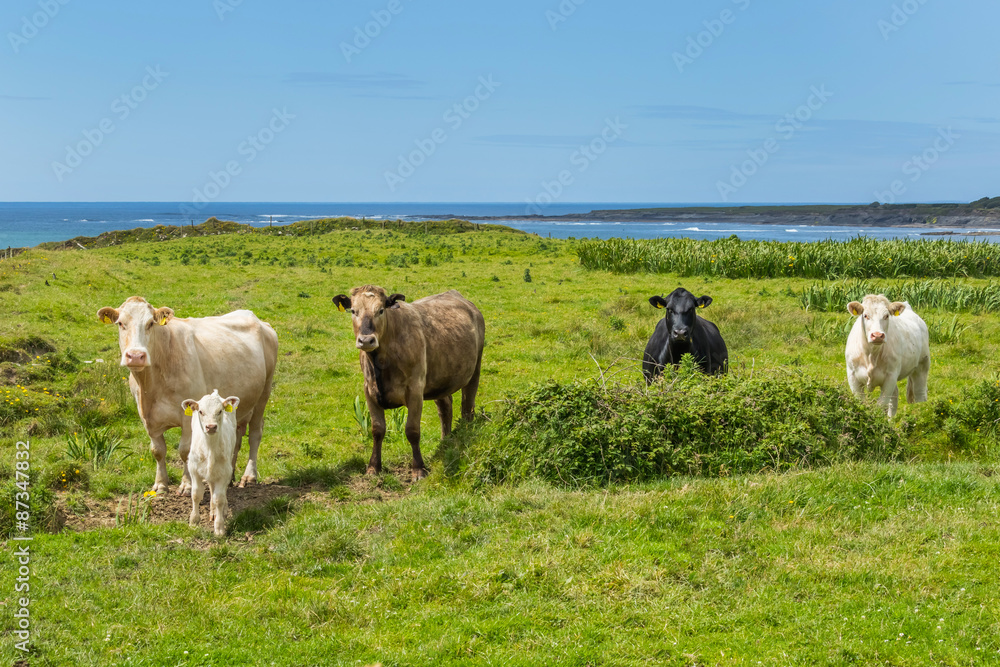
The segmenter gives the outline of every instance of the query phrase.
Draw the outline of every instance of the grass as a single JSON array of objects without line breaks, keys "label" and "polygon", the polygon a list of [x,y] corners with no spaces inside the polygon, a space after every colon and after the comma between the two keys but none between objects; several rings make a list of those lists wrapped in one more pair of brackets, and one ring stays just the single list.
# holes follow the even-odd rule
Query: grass
[{"label": "grass", "polygon": [[864,280],[816,283],[801,290],[799,297],[802,308],[822,312],[843,312],[850,301],[860,301],[866,294],[884,294],[893,301],[905,301],[915,308],[925,308],[958,312],[990,313],[1000,310],[1000,286],[991,282],[984,284],[957,283],[952,281],[926,280],[891,283],[881,283]]},{"label": "grass", "polygon": [[[856,463],[709,479],[685,476],[592,489],[565,489],[538,481],[472,487],[461,477],[478,442],[494,437],[504,405],[536,383],[597,379],[640,387],[640,354],[660,314],[645,299],[680,285],[715,299],[705,313],[725,334],[735,375],[795,372],[810,381],[845,387],[843,354],[845,314],[803,310],[799,296],[816,278],[728,279],[717,275],[621,274],[581,267],[576,251],[589,244],[474,228],[450,235],[428,227],[311,230],[297,234],[217,234],[79,250],[31,249],[0,266],[0,348],[12,351],[0,363],[0,478],[5,515],[13,497],[14,441],[30,439],[33,499],[33,665],[372,664],[614,664],[987,664],[998,651],[996,429],[994,373],[1000,322],[985,312],[961,309],[953,339],[933,345],[929,403],[902,406],[894,427],[905,447],[903,463]],[[258,463],[261,478],[306,493],[300,498],[278,496],[230,519],[230,536],[215,540],[205,528],[149,520],[161,499],[142,497],[153,483],[153,462],[118,360],[116,330],[97,322],[95,312],[137,293],[185,318],[249,307],[278,330],[280,359]],[[482,309],[488,333],[478,407],[490,417],[442,442],[435,409],[425,405],[422,445],[432,476],[410,487],[391,474],[363,479],[370,446],[363,410],[354,411],[362,386],[349,318],[333,308],[329,297],[370,281],[415,298],[457,287]],[[67,435],[105,429],[125,447],[102,466],[67,459]],[[63,516],[87,515],[103,503],[121,507],[119,527],[49,533]],[[387,437],[383,458],[390,471],[407,468],[411,454],[403,436]],[[957,313],[948,306],[920,309],[925,320],[948,327]],[[168,433],[171,486],[179,482],[176,430]],[[13,597],[13,568],[2,569],[0,588]],[[0,650],[7,664],[19,659],[8,641]],[[956,286],[983,286],[977,279],[955,278]],[[14,628],[8,613],[0,629]]]},{"label": "grass", "polygon": [[929,278],[992,277],[1000,275],[1000,257],[995,244],[985,241],[878,240],[866,237],[858,237],[845,242],[828,240],[814,243],[741,240],[734,235],[726,239],[707,241],[679,238],[647,240],[617,239],[591,241],[580,245],[577,251],[582,265],[588,268],[625,274],[648,273],[665,273],[687,276],[738,278],[769,278],[794,277],[830,280],[845,278],[857,279],[911,277]]}]

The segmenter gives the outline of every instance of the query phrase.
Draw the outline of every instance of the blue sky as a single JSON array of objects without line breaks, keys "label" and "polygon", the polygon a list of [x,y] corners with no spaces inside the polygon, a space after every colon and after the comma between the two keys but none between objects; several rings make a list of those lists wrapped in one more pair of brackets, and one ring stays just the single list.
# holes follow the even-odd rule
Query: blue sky
[{"label": "blue sky", "polygon": [[84,2],[77,0],[7,0],[0,9],[0,201],[419,201],[604,202],[802,202],[963,201],[1000,194],[1000,52],[995,46],[1000,4],[985,0],[846,0],[838,3],[732,0],[693,3],[512,0],[502,3],[411,0],[313,1],[195,0],[180,3]]}]

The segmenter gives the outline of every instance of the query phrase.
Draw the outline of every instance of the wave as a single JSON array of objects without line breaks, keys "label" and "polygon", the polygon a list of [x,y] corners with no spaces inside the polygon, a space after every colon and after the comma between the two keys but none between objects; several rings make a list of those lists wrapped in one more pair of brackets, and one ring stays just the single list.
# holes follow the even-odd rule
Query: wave
[{"label": "wave", "polygon": [[786,229],[785,232],[796,233],[800,230],[794,229]]},{"label": "wave", "polygon": [[136,220],[131,221],[133,222],[155,222],[155,220],[153,219],[138,219]]}]

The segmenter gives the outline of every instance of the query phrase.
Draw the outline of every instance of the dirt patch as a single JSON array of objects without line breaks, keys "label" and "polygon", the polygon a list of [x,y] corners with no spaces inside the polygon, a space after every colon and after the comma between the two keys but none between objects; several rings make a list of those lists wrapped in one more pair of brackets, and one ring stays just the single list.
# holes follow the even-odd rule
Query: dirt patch
[{"label": "dirt patch", "polygon": [[[230,508],[230,519],[246,509],[262,509],[275,499],[283,496],[307,501],[331,508],[338,504],[383,502],[400,498],[409,494],[413,485],[408,467],[399,467],[379,476],[351,475],[344,484],[332,487],[317,483],[301,486],[290,486],[278,483],[270,483],[251,485],[244,488],[228,487],[227,498]],[[176,522],[188,523],[191,510],[190,496],[177,496],[175,485],[168,493],[145,499],[142,494],[133,494],[130,507],[128,496],[106,500],[86,499],[88,510],[85,514],[77,514],[68,506],[63,496],[57,502],[59,517],[64,519],[64,527],[70,530],[83,531],[120,525],[145,511],[144,523],[157,524]],[[209,501],[210,495],[207,490],[201,504],[202,526],[208,526]],[[143,507],[148,501],[148,511]]]}]

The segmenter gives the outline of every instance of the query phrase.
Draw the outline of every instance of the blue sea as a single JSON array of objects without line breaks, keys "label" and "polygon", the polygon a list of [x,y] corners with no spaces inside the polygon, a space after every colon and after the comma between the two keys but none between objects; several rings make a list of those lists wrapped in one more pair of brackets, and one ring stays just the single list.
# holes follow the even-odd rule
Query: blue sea
[{"label": "blue sea", "polygon": [[[529,232],[555,238],[643,238],[682,237],[712,239],[735,235],[743,239],[812,241],[826,239],[847,239],[860,235],[878,238],[942,238],[938,236],[921,237],[917,229],[735,224],[731,222],[634,222],[578,221],[569,222],[524,220],[525,204],[519,203],[216,203],[206,205],[195,219],[181,212],[191,205],[175,202],[88,202],[84,203],[0,203],[0,247],[26,247],[49,241],[62,241],[78,236],[96,236],[106,231],[165,225],[197,224],[212,216],[261,227],[271,224],[286,224],[300,220],[344,216],[374,219],[401,219],[416,220],[444,217],[483,216],[501,216],[505,219],[497,222]],[[682,206],[709,206],[713,204],[611,203],[558,203],[544,208],[544,215],[587,213],[593,210]],[[977,237],[1000,242],[1000,236]]]}]

